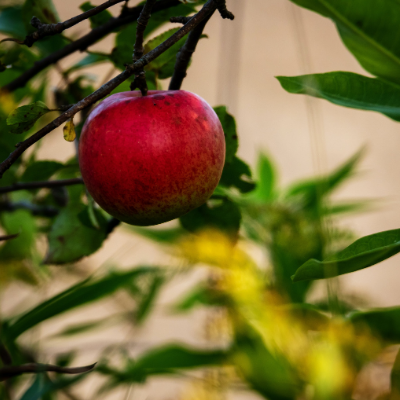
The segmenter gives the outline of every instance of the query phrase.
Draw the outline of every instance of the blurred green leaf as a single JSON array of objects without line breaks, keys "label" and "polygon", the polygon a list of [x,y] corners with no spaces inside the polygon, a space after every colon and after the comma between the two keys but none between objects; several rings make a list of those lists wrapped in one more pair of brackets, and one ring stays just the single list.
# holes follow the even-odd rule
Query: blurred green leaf
[{"label": "blurred green leaf", "polygon": [[37,30],[30,25],[31,18],[34,16],[38,18],[43,23],[49,24],[61,22],[57,12],[52,0],[26,0],[22,8],[22,13],[23,21],[28,32],[33,32]]},{"label": "blurred green leaf", "polygon": [[374,234],[361,238],[337,254],[324,261],[320,261],[313,259],[309,260],[298,269],[292,279],[295,282],[305,280],[323,279],[348,273],[360,270],[376,264],[400,252],[400,230],[391,230]]},{"label": "blurred green leaf", "polygon": [[45,396],[56,391],[64,389],[77,383],[83,379],[87,375],[79,375],[72,378],[58,378],[54,380],[49,379],[46,374],[37,374],[32,384],[22,396],[20,400],[45,400]]},{"label": "blurred green leaf", "polygon": [[29,165],[23,173],[20,179],[21,182],[46,181],[57,172],[65,167],[61,162],[46,160],[41,161],[35,161]]},{"label": "blurred green leaf", "polygon": [[72,325],[73,326],[69,326],[60,332],[55,335],[59,337],[64,336],[72,336],[80,334],[97,328],[108,323],[109,319],[103,320],[105,319],[101,319],[101,320],[85,323]]},{"label": "blurred green leaf", "polygon": [[359,311],[351,312],[347,317],[353,324],[368,328],[383,339],[395,343],[400,343],[400,307],[391,307],[389,308],[384,308],[372,309],[365,311]]},{"label": "blurred green leaf", "polygon": [[361,149],[348,160],[330,174],[325,177],[304,181],[295,184],[289,187],[286,193],[286,197],[290,199],[291,198],[298,196],[303,198],[304,207],[308,208],[309,207],[313,208],[319,203],[323,197],[329,194],[341,184],[353,175],[357,166],[365,153],[364,149]]},{"label": "blurred green leaf", "polygon": [[175,242],[181,238],[186,234],[186,231],[180,227],[173,228],[167,229],[158,229],[146,228],[129,225],[125,225],[129,230],[142,236],[146,238],[160,243],[169,244]]},{"label": "blurred green leaf", "polygon": [[157,270],[154,274],[147,277],[151,279],[145,291],[141,293],[138,299],[138,304],[137,308],[135,312],[135,321],[137,325],[141,325],[146,319],[153,307],[156,299],[159,293],[165,282],[165,276],[158,271]]},{"label": "blurred green leaf", "polygon": [[17,6],[13,7],[4,8],[0,13],[0,32],[6,34],[14,36],[12,37],[22,40],[26,37],[27,31],[23,22],[22,15],[22,9]]},{"label": "blurred green leaf", "polygon": [[[106,23],[112,18],[112,14],[107,10],[103,10],[102,12],[89,18],[91,29],[95,28]],[[90,1],[86,1],[85,3],[81,4],[79,8],[84,12],[88,11],[96,7],[96,6],[92,5]]]},{"label": "blurred green leaf", "polygon": [[42,303],[15,319],[11,320],[8,325],[7,329],[3,329],[3,333],[8,340],[13,340],[29,329],[46,320],[73,309],[87,304],[113,294],[115,291],[132,283],[133,280],[154,271],[154,268],[148,267],[141,267],[125,272],[113,272],[102,278],[96,281],[86,280],[75,285],[61,293]]},{"label": "blurred green leaf", "polygon": [[252,191],[256,187],[255,183],[251,179],[251,171],[248,165],[238,157],[234,156],[231,162],[226,163],[224,167],[221,179],[219,184],[226,187],[233,187],[237,188],[240,192],[245,193]]},{"label": "blurred green leaf", "polygon": [[400,5],[399,1],[383,0],[354,0],[350,2],[346,0],[290,0],[298,5],[307,8],[333,20],[345,45],[353,54],[364,68],[372,74],[393,82],[400,83],[399,69],[400,65],[400,50],[398,43],[400,39],[398,27],[400,23]]},{"label": "blurred green leaf", "polygon": [[226,155],[225,162],[229,163],[233,161],[233,158],[236,154],[239,145],[235,119],[232,115],[227,112],[226,106],[220,106],[214,108],[214,110],[218,116],[222,125],[225,137],[226,147]]},{"label": "blurred green leaf", "polygon": [[277,354],[273,355],[265,346],[260,336],[251,328],[247,327],[246,331],[243,330],[237,333],[234,346],[233,361],[252,389],[256,391],[264,397],[270,400],[292,400],[296,398],[298,379],[287,361],[284,357]]},{"label": "blurred green leaf", "polygon": [[398,350],[395,361],[392,368],[391,373],[391,392],[388,400],[399,400],[400,398],[400,350]]},{"label": "blurred green leaf", "polygon": [[172,310],[175,312],[187,312],[193,309],[198,306],[217,306],[226,305],[229,300],[224,296],[220,293],[214,291],[205,285],[203,284],[197,286],[187,294],[175,304],[173,305]]},{"label": "blurred green leaf", "polygon": [[50,111],[44,103],[39,101],[32,104],[19,107],[10,114],[7,119],[7,124],[11,133],[18,134],[22,133],[32,128],[38,119],[45,114]]},{"label": "blurred green leaf", "polygon": [[77,70],[97,64],[109,61],[110,57],[108,54],[96,53],[90,53],[87,55],[67,70],[65,72],[66,75]]},{"label": "blurred green leaf", "polygon": [[241,213],[239,207],[232,201],[226,198],[219,200],[210,200],[205,204],[194,210],[180,217],[180,222],[183,227],[190,232],[197,232],[207,228],[215,228],[224,232],[230,236],[235,240],[237,239],[241,220]]},{"label": "blurred green leaf", "polygon": [[87,206],[77,203],[75,203],[62,210],[56,218],[48,235],[49,247],[45,262],[48,264],[61,264],[74,262],[97,251],[102,245],[107,236],[106,230],[88,227],[81,222],[82,218],[82,214]]},{"label": "blurred green leaf", "polygon": [[257,184],[255,189],[253,193],[253,197],[259,200],[266,202],[271,201],[275,198],[277,194],[276,183],[276,170],[271,160],[268,156],[263,153],[260,153],[258,158],[257,169]]},{"label": "blurred green leaf", "polygon": [[212,365],[220,365],[228,361],[229,355],[229,351],[217,350],[212,351],[194,349],[180,345],[171,344],[150,350],[135,361],[131,359],[124,370],[119,371],[105,367],[99,366],[98,371],[113,377],[115,384],[126,382],[144,382],[148,376],[173,373],[177,370],[182,369],[199,368]]},{"label": "blurred green leaf", "polygon": [[369,110],[379,112],[397,121],[400,121],[400,86],[382,81],[382,80],[368,77],[349,72],[329,72],[331,73],[307,75],[291,77],[277,76],[277,78],[284,89],[290,93],[299,94],[306,94],[315,97],[327,100],[335,104],[347,107],[364,110]]}]

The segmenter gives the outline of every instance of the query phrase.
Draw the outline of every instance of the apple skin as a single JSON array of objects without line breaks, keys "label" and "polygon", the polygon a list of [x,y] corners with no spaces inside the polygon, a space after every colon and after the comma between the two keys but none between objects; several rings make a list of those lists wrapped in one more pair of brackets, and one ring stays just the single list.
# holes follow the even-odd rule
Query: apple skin
[{"label": "apple skin", "polygon": [[83,180],[89,193],[102,208],[116,218],[129,224],[144,226],[159,224],[176,218],[200,206],[209,199],[220,180],[225,159],[225,144],[224,133],[218,117],[209,104],[196,94],[180,91],[149,91],[147,96],[143,97],[139,91],[124,92],[112,95],[100,103],[90,114],[82,130],[79,145],[79,162]]}]

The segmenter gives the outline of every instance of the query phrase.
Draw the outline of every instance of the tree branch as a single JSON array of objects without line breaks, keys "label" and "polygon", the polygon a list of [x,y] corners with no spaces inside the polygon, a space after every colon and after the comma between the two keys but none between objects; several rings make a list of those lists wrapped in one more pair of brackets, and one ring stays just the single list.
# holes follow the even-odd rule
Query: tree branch
[{"label": "tree branch", "polygon": [[58,180],[46,181],[42,181],[22,183],[16,183],[12,185],[8,186],[0,187],[0,194],[2,194],[22,190],[28,190],[44,188],[50,188],[68,186],[79,184],[84,184],[82,178],[74,178],[72,179]]},{"label": "tree branch", "polygon": [[9,157],[0,164],[0,179],[4,173],[28,148],[52,131],[72,117],[78,112],[87,107],[93,104],[107,95],[114,89],[135,73],[142,71],[145,65],[149,63],[167,50],[185,36],[205,19],[211,15],[217,8],[217,0],[208,0],[201,10],[191,18],[189,22],[158,46],[146,54],[136,62],[127,66],[126,70],[102,86],[97,90],[76,104],[50,123],[24,141],[18,144],[16,149],[9,156]]},{"label": "tree branch", "polygon": [[[10,240],[18,237],[19,235],[19,233],[15,234],[13,234],[0,236],[0,242]],[[0,344],[0,359],[6,364],[4,361],[3,354],[5,354],[5,350],[6,351],[5,347]]]},{"label": "tree branch", "polygon": [[62,33],[65,30],[85,20],[98,14],[108,8],[125,0],[109,0],[104,3],[96,7],[77,16],[73,17],[66,21],[54,24],[44,24],[36,17],[32,17],[30,22],[33,27],[37,28],[37,31],[31,34],[26,36],[25,40],[21,43],[30,47],[37,41],[45,37],[54,35]]},{"label": "tree branch", "polygon": [[190,32],[186,41],[178,53],[174,70],[174,72],[169,85],[169,90],[179,90],[181,87],[184,79],[187,75],[187,70],[192,56],[195,51],[204,29],[212,14],[204,20],[194,29]]},{"label": "tree branch", "polygon": [[96,363],[88,366],[80,367],[73,368],[61,367],[54,365],[49,365],[32,363],[16,366],[7,366],[0,369],[0,381],[3,381],[12,377],[27,373],[33,373],[54,372],[66,374],[79,374],[91,371],[95,367]]},{"label": "tree branch", "polygon": [[[113,18],[103,25],[93,29],[87,34],[81,38],[67,45],[63,48],[36,62],[33,67],[23,73],[17,78],[4,86],[2,89],[9,92],[15,91],[17,89],[25,86],[27,82],[49,66],[56,63],[62,59],[77,51],[83,51],[116,29],[133,22],[138,18],[144,6],[138,6],[127,10],[117,18]],[[180,0],[158,0],[153,8],[153,12],[161,11],[181,4]]]},{"label": "tree branch", "polygon": [[226,1],[227,0],[217,0],[218,2],[218,10],[220,14],[223,19],[228,19],[232,20],[235,18],[234,16],[231,12],[227,10]]},{"label": "tree branch", "polygon": [[[137,21],[136,36],[135,45],[134,43],[133,63],[140,59],[143,55],[144,51],[143,45],[144,37],[144,33],[151,15],[152,9],[156,2],[156,0],[146,0],[146,2],[139,17]],[[147,83],[145,77],[144,71],[142,69],[136,76],[130,87],[131,90],[138,88],[141,90],[142,96],[146,96],[148,91]]]}]

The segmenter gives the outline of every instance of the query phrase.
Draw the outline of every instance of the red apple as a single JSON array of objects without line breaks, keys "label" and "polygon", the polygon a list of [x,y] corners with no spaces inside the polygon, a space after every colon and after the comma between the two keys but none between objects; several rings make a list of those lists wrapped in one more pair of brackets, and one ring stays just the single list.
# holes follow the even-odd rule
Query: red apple
[{"label": "red apple", "polygon": [[83,128],[79,145],[79,160],[82,176],[88,191],[99,205],[111,215],[126,223],[145,226],[159,224],[176,218],[200,206],[210,198],[220,179],[225,159],[225,146],[224,133],[217,115],[207,102],[195,94],[184,91],[149,91],[147,96],[143,97],[138,91],[115,94],[102,101],[90,114]]}]

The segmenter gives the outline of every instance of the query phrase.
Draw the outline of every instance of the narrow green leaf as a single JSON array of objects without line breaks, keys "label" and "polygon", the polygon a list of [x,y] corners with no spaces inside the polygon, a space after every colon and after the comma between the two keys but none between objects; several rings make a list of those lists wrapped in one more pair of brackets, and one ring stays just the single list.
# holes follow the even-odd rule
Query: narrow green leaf
[{"label": "narrow green leaf", "polygon": [[309,260],[298,269],[292,278],[294,282],[305,280],[309,280],[322,279],[349,273],[363,269],[376,264],[400,252],[400,230],[392,230],[374,234],[361,238],[337,254],[324,261],[320,261],[313,259]]},{"label": "narrow green leaf", "polygon": [[381,308],[364,311],[360,311],[352,312],[348,315],[348,319],[355,325],[361,325],[361,327],[367,327],[374,333],[378,335],[383,339],[391,342],[398,343],[400,342],[400,307],[392,307],[388,308]]},{"label": "narrow green leaf", "polygon": [[46,301],[24,314],[15,320],[10,322],[8,328],[3,330],[3,334],[10,340],[14,340],[24,332],[35,326],[41,322],[75,308],[82,306],[110,295],[120,288],[131,284],[133,280],[141,276],[150,272],[154,272],[154,268],[146,267],[142,267],[126,272],[117,272],[111,273],[103,278],[93,282],[87,280],[76,285]]},{"label": "narrow green leaf", "polygon": [[265,201],[270,201],[274,199],[276,195],[276,170],[270,158],[265,155],[264,153],[260,153],[258,158],[257,173],[258,177],[257,184],[256,188],[254,192],[254,197],[260,200]]},{"label": "narrow green leaf", "polygon": [[227,163],[232,162],[234,156],[235,156],[238,149],[238,138],[236,126],[236,122],[233,116],[227,112],[227,108],[224,106],[214,107],[214,110],[219,118],[224,131],[226,146],[226,155],[225,162]]},{"label": "narrow green leaf", "polygon": [[400,121],[400,86],[385,82],[379,79],[367,77],[349,72],[332,72],[323,74],[315,74],[291,77],[278,76],[277,78],[284,89],[290,93],[299,94],[306,94],[315,97],[324,99],[338,105],[357,109],[374,111],[379,112],[397,121]]},{"label": "narrow green leaf", "polygon": [[[82,219],[85,220],[81,213],[84,213],[87,206],[75,203],[64,209],[60,213],[56,218],[48,235],[49,247],[45,262],[48,264],[61,264],[74,262],[97,251],[102,245],[107,236],[104,223],[102,229],[98,229],[93,226],[89,227],[81,222]],[[88,218],[88,224],[92,224],[89,216]]]},{"label": "narrow green leaf", "polygon": [[400,83],[400,48],[398,44],[400,40],[400,33],[398,28],[400,24],[400,2],[391,0],[290,0],[298,5],[307,8],[333,20],[345,45],[353,54],[362,66],[372,74],[393,82]]},{"label": "narrow green leaf", "polygon": [[33,127],[35,123],[39,118],[45,114],[50,111],[44,103],[40,101],[28,105],[19,107],[10,114],[7,119],[7,123],[10,127],[9,129],[11,133],[18,134],[22,133],[28,130]]},{"label": "narrow green leaf", "polygon": [[63,168],[65,168],[63,164],[56,161],[43,160],[45,161],[35,161],[26,168],[22,175],[20,179],[21,182],[26,182],[43,181],[47,180],[57,172]]},{"label": "narrow green leaf", "polygon": [[315,205],[320,199],[329,194],[341,184],[352,176],[355,172],[355,170],[362,158],[365,152],[364,149],[361,149],[331,173],[325,177],[310,180],[302,181],[291,186],[287,189],[286,197],[289,198],[300,196],[304,198],[305,207]]},{"label": "narrow green leaf", "polygon": [[221,179],[219,183],[221,186],[230,187],[234,187],[238,189],[241,193],[247,193],[253,190],[257,186],[252,180],[252,174],[249,166],[242,160],[238,157],[234,156],[231,162],[227,162],[224,167]]}]

